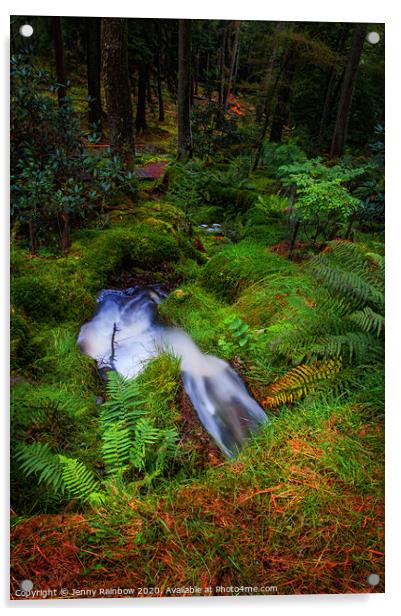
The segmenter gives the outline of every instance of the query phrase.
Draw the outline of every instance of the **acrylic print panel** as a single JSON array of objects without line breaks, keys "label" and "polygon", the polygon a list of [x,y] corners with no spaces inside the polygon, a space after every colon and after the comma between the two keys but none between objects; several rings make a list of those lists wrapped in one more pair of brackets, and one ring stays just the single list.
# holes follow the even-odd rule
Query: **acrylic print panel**
[{"label": "acrylic print panel", "polygon": [[364,593],[384,593],[384,391],[383,377],[384,293],[384,24],[11,16],[11,596],[12,600]]}]

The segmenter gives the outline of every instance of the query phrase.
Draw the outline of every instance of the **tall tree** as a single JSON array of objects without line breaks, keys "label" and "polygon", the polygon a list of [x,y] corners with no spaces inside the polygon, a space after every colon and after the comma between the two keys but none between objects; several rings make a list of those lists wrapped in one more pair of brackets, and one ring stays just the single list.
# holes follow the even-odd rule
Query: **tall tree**
[{"label": "tall tree", "polygon": [[101,131],[102,121],[101,84],[101,18],[86,18],[87,68],[88,94],[89,98],[88,120],[90,125],[96,125]]},{"label": "tall tree", "polygon": [[241,21],[233,21],[234,38],[231,53],[230,67],[227,82],[225,89],[223,103],[226,108],[227,106],[228,100],[232,90],[234,78],[238,52],[239,52],[240,32],[241,28]]},{"label": "tall tree", "polygon": [[223,21],[222,32],[222,42],[221,46],[219,50],[219,78],[218,101],[220,105],[224,104],[224,97],[225,85],[226,71],[225,58],[226,54],[227,36],[228,25]]},{"label": "tall tree", "polygon": [[[272,50],[269,59],[265,79],[265,98],[263,108],[263,113],[264,119],[261,133],[256,144],[256,153],[254,163],[252,168],[253,172],[257,169],[262,152],[265,138],[270,120],[273,99],[284,65],[282,65],[281,70],[277,71],[275,78],[274,75],[282,51],[281,46],[276,44]],[[278,34],[284,29],[284,22],[278,22],[276,29],[276,34]]]},{"label": "tall tree", "polygon": [[192,156],[192,146],[190,120],[190,100],[191,78],[191,20],[179,20],[178,53],[178,97],[177,101],[178,111],[178,159],[185,159]]},{"label": "tall tree", "polygon": [[291,46],[284,61],[284,68],[282,72],[277,94],[277,99],[270,132],[270,141],[280,142],[281,141],[284,128],[289,119],[290,113],[290,101],[292,90],[292,82],[294,77],[296,61],[295,50]]},{"label": "tall tree", "polygon": [[[326,85],[324,102],[321,116],[317,141],[318,148],[321,148],[323,144],[333,102],[336,89],[336,85],[337,81],[342,79],[342,76],[338,77],[338,66],[334,63],[330,69],[327,78],[327,85]],[[349,31],[350,25],[351,24],[343,23],[336,42],[335,51],[342,56]]]},{"label": "tall tree", "polygon": [[101,33],[102,45],[102,64],[104,85],[106,98],[110,144],[112,152],[121,158],[125,166],[132,167],[134,160],[134,145],[132,111],[128,66],[127,29],[127,20],[123,18],[102,18],[102,29]]},{"label": "tall tree", "polygon": [[357,24],[355,28],[350,52],[348,58],[341,87],[340,97],[337,111],[337,115],[330,150],[330,155],[334,157],[341,156],[344,152],[348,125],[353,93],[360,60],[367,29],[365,24]]},{"label": "tall tree", "polygon": [[157,84],[158,103],[159,117],[159,122],[164,122],[165,118],[164,107],[163,95],[162,90],[161,65],[160,58],[160,51],[159,46],[156,53],[156,62]]},{"label": "tall tree", "polygon": [[66,76],[65,63],[64,50],[63,35],[61,21],[61,17],[52,17],[53,40],[56,66],[56,75],[58,87],[57,93],[58,97],[59,106],[63,106],[66,95]]},{"label": "tall tree", "polygon": [[147,126],[146,117],[146,101],[149,78],[149,66],[145,63],[141,63],[139,68],[138,83],[137,110],[136,111],[136,130],[137,134],[138,134],[146,130]]}]

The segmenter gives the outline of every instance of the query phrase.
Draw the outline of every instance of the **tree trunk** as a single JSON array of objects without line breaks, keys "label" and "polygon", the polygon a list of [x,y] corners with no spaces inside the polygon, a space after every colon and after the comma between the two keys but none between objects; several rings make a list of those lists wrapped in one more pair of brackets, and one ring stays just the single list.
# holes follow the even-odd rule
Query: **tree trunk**
[{"label": "tree trunk", "polygon": [[192,156],[192,150],[190,120],[190,98],[191,76],[191,20],[179,20],[179,34],[178,57],[178,99],[177,103],[178,109],[178,159],[185,159]]},{"label": "tree trunk", "polygon": [[357,24],[355,28],[351,48],[346,67],[342,84],[335,126],[330,149],[330,155],[334,157],[342,156],[344,152],[350,111],[357,72],[361,56],[366,33],[366,24]]},{"label": "tree trunk", "polygon": [[241,21],[234,21],[234,40],[232,49],[230,66],[227,84],[225,91],[224,100],[224,106],[227,107],[228,100],[231,93],[234,77],[235,68],[236,64],[236,60],[239,46],[240,37]]},{"label": "tree trunk", "polygon": [[[275,48],[272,52],[268,63],[265,81],[266,87],[265,101],[263,111],[264,119],[262,131],[256,145],[256,154],[254,163],[252,168],[253,172],[257,169],[262,152],[270,118],[273,97],[277,88],[281,74],[285,67],[285,63],[278,72],[274,81],[273,78],[274,70],[277,64],[278,58],[281,52],[281,48]],[[279,21],[276,30],[277,33],[283,29],[284,23]]]},{"label": "tree trunk", "polygon": [[96,127],[101,133],[102,121],[101,86],[101,49],[100,45],[101,23],[100,18],[86,18],[86,25],[87,53],[87,72],[89,104],[88,115],[89,126],[97,125]]},{"label": "tree trunk", "polygon": [[160,59],[160,53],[158,49],[156,59],[157,81],[158,104],[159,114],[159,122],[163,122],[165,119],[164,108],[164,104],[162,90],[161,74]]},{"label": "tree trunk", "polygon": [[[318,147],[321,148],[323,144],[329,119],[335,92],[338,70],[337,66],[333,64],[328,76],[324,102],[319,128],[319,131],[317,141]],[[343,24],[342,28],[335,47],[336,52],[339,54],[343,53],[345,44],[349,30],[349,24]]]},{"label": "tree trunk", "polygon": [[295,55],[293,50],[290,50],[285,63],[286,67],[283,72],[277,96],[277,101],[272,122],[270,137],[270,141],[281,142],[284,126],[288,122],[290,111],[290,100],[292,88],[292,82],[295,71]]},{"label": "tree trunk", "polygon": [[223,25],[223,38],[222,45],[219,51],[219,71],[220,73],[219,78],[219,82],[218,101],[220,105],[224,104],[225,79],[225,74],[226,70],[225,63],[226,45],[227,37],[227,25]]},{"label": "tree trunk", "polygon": [[56,75],[57,83],[59,86],[57,91],[58,101],[60,107],[65,103],[66,91],[66,77],[65,64],[64,51],[63,36],[61,24],[61,17],[52,17],[53,35],[54,50],[55,54],[56,68]]},{"label": "tree trunk", "polygon": [[289,253],[288,257],[291,261],[293,255],[293,251],[294,251],[296,244],[296,240],[300,226],[300,222],[299,220],[295,220],[293,224],[292,233],[290,242]]},{"label": "tree trunk", "polygon": [[33,220],[29,220],[28,224],[29,232],[29,251],[31,255],[35,255],[37,251],[38,243],[37,245],[36,228],[35,223]]},{"label": "tree trunk", "polygon": [[61,214],[62,226],[60,242],[63,252],[67,252],[71,245],[70,229],[69,218],[69,213],[65,212]]},{"label": "tree trunk", "polygon": [[194,95],[198,96],[199,90],[199,71],[200,59],[200,55],[199,48],[198,50],[195,57],[194,80]]},{"label": "tree trunk", "polygon": [[137,100],[136,123],[136,133],[139,134],[147,129],[146,114],[146,101],[148,82],[148,65],[144,64],[141,64],[139,69],[138,84],[138,96]]},{"label": "tree trunk", "polygon": [[103,75],[106,99],[111,150],[115,155],[119,156],[126,167],[132,167],[134,162],[134,149],[132,107],[129,79],[128,65],[127,30],[127,20],[123,18],[102,18],[102,51]]}]

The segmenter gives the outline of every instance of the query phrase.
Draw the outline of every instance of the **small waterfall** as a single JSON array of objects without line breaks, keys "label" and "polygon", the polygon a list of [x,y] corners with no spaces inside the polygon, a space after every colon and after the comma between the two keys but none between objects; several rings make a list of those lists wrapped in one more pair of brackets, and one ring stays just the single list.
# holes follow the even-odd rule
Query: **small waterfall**
[{"label": "small waterfall", "polygon": [[78,338],[78,345],[83,353],[95,359],[100,370],[111,369],[128,378],[134,378],[143,370],[149,360],[166,351],[180,358],[183,383],[186,391],[204,427],[228,457],[235,457],[248,437],[268,419],[263,410],[249,394],[243,382],[227,362],[208,354],[204,354],[183,330],[164,326],[157,319],[157,305],[166,294],[157,286],[116,290],[102,290],[97,297],[98,306],[92,319],[82,325]]}]

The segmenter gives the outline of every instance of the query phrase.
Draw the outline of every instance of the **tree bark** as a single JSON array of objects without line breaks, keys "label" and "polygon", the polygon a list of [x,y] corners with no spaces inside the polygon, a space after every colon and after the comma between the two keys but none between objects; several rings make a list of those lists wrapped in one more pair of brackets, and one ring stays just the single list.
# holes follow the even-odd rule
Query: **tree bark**
[{"label": "tree bark", "polygon": [[228,100],[232,89],[234,77],[236,62],[239,46],[240,37],[241,21],[234,21],[234,40],[232,49],[230,66],[228,78],[224,96],[224,106],[227,107]]},{"label": "tree bark", "polygon": [[71,246],[70,228],[69,215],[67,212],[61,214],[62,227],[60,241],[61,247],[63,252],[67,252]]},{"label": "tree bark", "polygon": [[292,82],[295,71],[295,54],[294,50],[290,50],[285,63],[286,67],[282,74],[277,96],[277,101],[272,122],[270,137],[270,141],[281,142],[284,127],[288,120],[290,112],[290,100],[292,88]]},{"label": "tree bark", "polygon": [[102,18],[102,58],[103,76],[106,98],[111,151],[120,157],[126,167],[133,167],[135,153],[134,146],[132,111],[128,67],[127,26],[127,20],[122,18]]},{"label": "tree bark", "polygon": [[57,83],[59,86],[57,91],[58,101],[60,107],[65,103],[66,91],[66,75],[65,64],[64,49],[63,36],[61,22],[61,17],[52,17],[53,38],[56,66],[56,75]]},{"label": "tree bark", "polygon": [[141,133],[147,129],[146,114],[146,101],[148,82],[148,71],[149,73],[148,65],[144,64],[141,64],[139,69],[138,84],[138,96],[137,100],[136,121],[136,130],[137,134]]},{"label": "tree bark", "polygon": [[[324,102],[322,112],[319,128],[319,131],[317,141],[318,147],[321,148],[323,144],[326,132],[327,125],[329,121],[331,108],[333,103],[338,71],[338,67],[333,64],[328,76]],[[343,24],[339,37],[338,37],[335,49],[338,54],[342,54],[343,52],[349,29],[350,24]]]},{"label": "tree bark", "polygon": [[[263,144],[265,139],[270,119],[272,103],[273,97],[277,88],[281,73],[285,66],[284,64],[278,72],[273,83],[273,79],[274,71],[276,67],[279,56],[281,52],[281,48],[275,47],[271,53],[267,67],[265,82],[266,86],[265,101],[263,110],[264,120],[261,134],[256,144],[256,154],[254,163],[252,168],[253,172],[257,169],[263,148]],[[284,22],[279,22],[276,28],[276,32],[278,33],[283,30]]]},{"label": "tree bark", "polygon": [[191,76],[191,20],[179,20],[178,70],[178,99],[177,103],[178,109],[178,158],[179,160],[188,158],[192,156],[192,146],[190,120],[190,98]]},{"label": "tree bark", "polygon": [[366,24],[357,24],[355,28],[351,48],[348,59],[341,88],[340,97],[337,113],[336,121],[331,144],[330,155],[334,157],[343,155],[345,146],[350,112],[357,72],[361,56],[366,33]]},{"label": "tree bark", "polygon": [[220,105],[224,105],[225,78],[226,67],[225,66],[226,45],[227,37],[227,25],[223,25],[223,36],[222,45],[219,51],[219,71],[220,73],[219,78],[219,82],[218,101]]},{"label": "tree bark", "polygon": [[162,90],[161,72],[160,59],[160,53],[158,49],[157,54],[156,62],[157,78],[157,88],[158,98],[159,118],[159,122],[163,122],[165,119],[164,108],[164,104]]},{"label": "tree bark", "polygon": [[96,125],[101,132],[102,122],[101,83],[101,48],[100,44],[101,26],[101,22],[100,18],[86,18],[86,25],[87,53],[87,72],[89,104],[88,115],[88,121],[90,126]]}]

